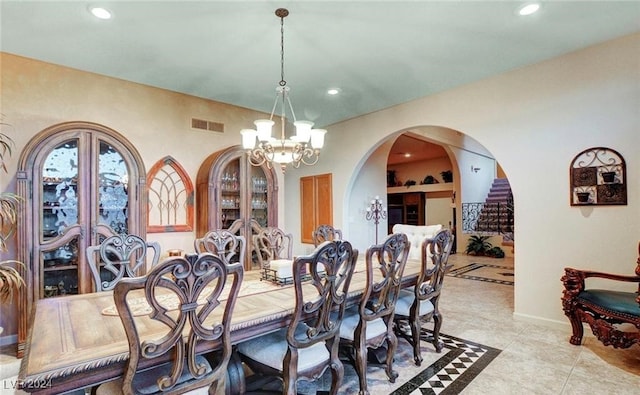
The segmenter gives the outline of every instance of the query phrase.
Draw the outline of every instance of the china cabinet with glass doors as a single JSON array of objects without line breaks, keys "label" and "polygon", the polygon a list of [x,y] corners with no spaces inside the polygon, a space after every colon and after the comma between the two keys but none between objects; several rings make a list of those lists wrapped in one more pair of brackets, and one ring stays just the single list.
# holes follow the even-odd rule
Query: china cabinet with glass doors
[{"label": "china cabinet with glass doors", "polygon": [[27,269],[23,276],[27,285],[26,292],[22,293],[18,329],[18,355],[22,354],[27,332],[28,318],[34,302],[38,299],[93,292],[94,287],[85,252],[87,247],[98,244],[107,237],[116,234],[135,234],[144,238],[146,219],[145,170],[140,156],[135,149],[125,138],[109,128],[97,124],[80,122],[71,122],[53,126],[37,134],[27,145],[21,155],[17,178],[18,193],[24,200],[25,208],[18,227],[18,256]]},{"label": "china cabinet with glass doors", "polygon": [[197,237],[201,237],[208,231],[218,229],[227,229],[231,227],[246,238],[247,242],[245,269],[249,270],[257,268],[257,261],[252,259],[252,234],[255,233],[256,224],[262,227],[277,225],[277,179],[275,171],[265,166],[252,166],[247,160],[245,151],[237,145],[211,154],[201,165],[198,173],[196,191],[197,198],[196,229]]}]

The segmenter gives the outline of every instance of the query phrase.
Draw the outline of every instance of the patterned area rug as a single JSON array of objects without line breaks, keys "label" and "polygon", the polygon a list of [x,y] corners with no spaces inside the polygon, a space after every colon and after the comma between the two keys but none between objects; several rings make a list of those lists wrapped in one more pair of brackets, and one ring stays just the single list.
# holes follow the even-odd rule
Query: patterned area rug
[{"label": "patterned area rug", "polygon": [[514,285],[514,271],[512,266],[505,266],[483,263],[473,263],[459,268],[455,268],[447,273],[448,276],[458,277],[461,278],[489,282],[510,285]]},{"label": "patterned area rug", "polygon": [[[367,372],[368,389],[371,395],[421,395],[428,394],[451,395],[460,393],[492,360],[498,356],[501,350],[444,334],[440,334],[440,338],[444,345],[442,353],[436,353],[433,346],[430,342],[423,341],[421,346],[423,361],[421,366],[416,366],[413,360],[413,349],[405,339],[398,339],[398,346],[394,359],[394,369],[400,374],[395,383],[390,383],[385,373],[383,365],[377,365],[369,362]],[[311,383],[300,381],[298,387],[298,394],[315,394],[322,395],[329,394],[331,379],[330,371],[326,371],[320,380]],[[359,390],[358,377],[353,366],[347,359],[343,359],[345,375],[338,393],[342,395],[358,394]],[[278,381],[261,389],[282,390]]]}]

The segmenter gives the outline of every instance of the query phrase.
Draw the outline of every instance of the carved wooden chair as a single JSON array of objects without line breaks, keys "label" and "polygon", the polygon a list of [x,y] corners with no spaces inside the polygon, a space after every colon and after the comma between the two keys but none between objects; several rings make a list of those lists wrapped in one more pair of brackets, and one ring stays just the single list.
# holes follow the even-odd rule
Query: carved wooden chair
[{"label": "carved wooden chair", "polygon": [[[569,340],[572,345],[580,345],[583,337],[583,322],[588,324],[596,338],[606,346],[610,345],[616,348],[628,348],[635,344],[640,344],[640,242],[639,244],[637,265],[634,276],[629,276],[569,268],[565,268],[565,273],[561,280],[564,285],[562,304],[565,315],[569,318],[572,328],[572,335]],[[590,278],[603,279],[607,282],[636,283],[638,288],[638,292],[627,292],[615,290],[590,288],[585,280]],[[636,327],[636,331],[626,331],[619,327],[620,324],[630,324]]]},{"label": "carved wooden chair", "polygon": [[293,237],[291,233],[285,233],[282,229],[275,227],[263,227],[253,238],[254,249],[260,267],[262,272],[262,279],[274,279],[281,283],[292,282],[292,273]]},{"label": "carved wooden chair", "polygon": [[149,242],[144,240],[138,236],[134,235],[119,234],[106,238],[101,244],[87,247],[86,254],[88,264],[94,279],[95,291],[99,292],[113,289],[117,283],[125,277],[134,277],[141,274],[141,269],[145,267],[150,259],[151,268],[159,262],[161,248],[158,242]]},{"label": "carved wooden chair", "polygon": [[[114,288],[114,298],[117,309],[124,326],[129,346],[129,357],[126,364],[123,379],[106,383],[97,388],[96,394],[164,394],[203,393],[202,388],[211,395],[221,393],[232,350],[230,331],[231,317],[243,277],[243,267],[241,263],[229,264],[219,257],[209,253],[191,254],[184,257],[171,257],[153,268],[147,276],[123,279]],[[136,313],[131,292],[144,298],[153,312],[143,316]],[[214,355],[197,355],[197,348],[202,341],[212,344],[217,351]],[[147,327],[165,327],[165,332],[149,335]]]},{"label": "carved wooden chair", "polygon": [[316,247],[325,241],[329,240],[342,240],[342,231],[333,227],[334,226],[323,224],[325,225],[320,225],[313,231],[312,236],[314,247]]},{"label": "carved wooden chair", "polygon": [[244,264],[246,248],[246,241],[244,236],[237,235],[227,230],[213,230],[208,232],[201,238],[195,239],[194,246],[196,253],[210,252],[223,258],[228,263],[242,262]]},{"label": "carved wooden chair", "polygon": [[[367,383],[367,356],[368,348],[376,349],[386,344],[385,371],[392,384],[398,376],[397,372],[393,370],[393,362],[398,340],[393,330],[395,305],[399,295],[402,277],[410,249],[410,244],[405,234],[391,234],[380,244],[369,247],[366,252],[366,278],[365,289],[359,305],[349,308],[346,312],[340,330],[340,340],[349,354],[351,360],[355,362],[356,371],[359,378],[360,394],[369,394]],[[373,275],[375,270],[379,276]]]},{"label": "carved wooden chair", "polygon": [[[311,255],[297,257],[293,264],[294,287],[296,302],[291,324],[287,328],[238,344],[237,349],[242,359],[255,374],[254,379],[264,376],[275,376],[283,381],[283,394],[296,394],[298,380],[312,381],[322,376],[326,369],[331,369],[332,377],[330,394],[337,394],[344,375],[344,367],[339,358],[339,329],[343,318],[349,287],[356,263],[358,252],[348,241],[327,241],[317,247]],[[306,267],[311,267],[311,281],[303,281]],[[315,269],[322,264],[327,275],[319,275]],[[251,389],[250,379],[246,388]],[[264,384],[257,380],[261,389]]]},{"label": "carved wooden chair", "polygon": [[[431,342],[438,353],[442,351],[443,343],[438,339],[442,323],[442,316],[438,307],[445,274],[453,266],[448,264],[448,260],[453,243],[454,237],[450,229],[441,229],[432,238],[428,238],[423,241],[421,247],[421,269],[415,286],[408,289],[401,290],[396,305],[395,313],[396,333],[407,340],[413,346],[414,354],[414,361],[417,366],[421,366],[422,358],[420,348],[420,339]],[[433,328],[432,335],[422,328],[422,321],[427,322],[433,318]]]}]

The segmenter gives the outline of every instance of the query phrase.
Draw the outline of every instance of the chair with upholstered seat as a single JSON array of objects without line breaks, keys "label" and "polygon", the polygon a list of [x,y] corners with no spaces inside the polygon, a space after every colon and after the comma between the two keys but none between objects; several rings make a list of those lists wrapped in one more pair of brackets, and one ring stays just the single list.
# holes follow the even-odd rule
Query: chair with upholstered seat
[{"label": "chair with upholstered seat", "polygon": [[350,307],[346,312],[340,330],[340,340],[349,354],[351,360],[355,362],[356,371],[359,378],[360,394],[369,394],[367,383],[367,353],[369,348],[374,349],[386,346],[385,371],[392,384],[398,376],[397,372],[393,370],[393,362],[398,340],[393,330],[395,305],[399,295],[402,277],[410,249],[410,244],[405,234],[391,234],[380,244],[369,247],[366,252],[366,280],[364,293],[358,306]]},{"label": "chair with upholstered seat", "polygon": [[262,279],[266,279],[273,280],[279,283],[292,283],[292,273],[293,237],[291,233],[285,233],[282,229],[275,227],[264,227],[255,235],[253,235],[253,244],[257,259],[262,272]]},{"label": "chair with upholstered seat", "polygon": [[[453,243],[454,236],[449,229],[442,229],[431,238],[425,239],[421,244],[421,269],[415,286],[408,289],[401,290],[395,310],[396,333],[407,340],[413,347],[415,364],[420,366],[422,361],[420,346],[420,338],[429,341],[434,345],[436,352],[441,352],[443,345],[439,338],[439,334],[442,323],[442,316],[439,310],[439,300],[445,275],[452,265],[448,265],[448,259]],[[430,336],[422,327],[422,323],[433,319],[433,330]]]},{"label": "chair with upholstered seat", "polygon": [[244,236],[237,235],[227,230],[220,229],[207,232],[202,238],[195,239],[194,246],[196,253],[210,252],[223,258],[227,263],[244,262],[245,257],[246,243]]},{"label": "chair with upholstered seat", "polygon": [[[184,257],[172,257],[154,267],[146,277],[126,278],[117,283],[114,290],[114,301],[123,324],[129,345],[129,356],[122,379],[106,383],[97,388],[96,394],[165,394],[202,393],[217,394],[223,391],[226,372],[232,352],[230,325],[232,314],[243,276],[243,263],[229,264],[219,257],[209,253],[191,254]],[[203,342],[216,351],[207,357],[197,354],[199,346]],[[143,298],[149,311],[139,312],[138,298]]]},{"label": "chair with upholstered seat", "polygon": [[[564,286],[562,298],[562,304],[565,315],[569,318],[572,328],[571,345],[581,345],[584,331],[583,323],[587,323],[598,340],[606,346],[612,346],[616,348],[628,348],[636,344],[640,344],[640,244],[639,242],[637,265],[634,276],[575,269],[576,268],[565,268],[565,273],[561,280]],[[621,285],[626,284],[635,284],[637,291],[622,290]],[[630,326],[634,326],[636,330],[631,330]]]},{"label": "chair with upholstered seat", "polygon": [[161,248],[159,243],[146,241],[138,236],[130,234],[119,234],[107,238],[99,245],[87,246],[86,253],[87,261],[94,280],[95,291],[99,292],[113,289],[120,280],[126,277],[134,277],[140,275],[149,263],[151,268],[159,262]]},{"label": "chair with upholstered seat", "polygon": [[[283,394],[296,394],[298,380],[312,381],[320,378],[327,369],[331,369],[331,394],[336,394],[344,376],[344,367],[339,358],[339,330],[343,318],[349,287],[356,263],[358,252],[346,241],[326,241],[315,249],[311,255],[297,257],[293,264],[293,285],[292,296],[295,295],[295,306],[291,323],[288,327],[238,344],[237,349],[243,361],[254,373],[255,377],[270,376],[278,377],[283,383]],[[310,280],[304,282],[306,267],[311,268]],[[322,276],[317,272],[318,265],[322,265],[325,272]]]},{"label": "chair with upholstered seat", "polygon": [[330,225],[324,224],[318,226],[312,233],[312,238],[314,247],[316,247],[325,241],[336,240],[342,240],[342,231]]}]

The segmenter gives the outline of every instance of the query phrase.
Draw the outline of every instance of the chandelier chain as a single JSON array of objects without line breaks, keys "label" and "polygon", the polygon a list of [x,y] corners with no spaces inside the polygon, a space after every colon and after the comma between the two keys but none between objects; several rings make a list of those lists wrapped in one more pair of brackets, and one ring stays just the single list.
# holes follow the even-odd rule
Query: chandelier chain
[{"label": "chandelier chain", "polygon": [[281,38],[280,42],[281,50],[281,80],[279,83],[280,86],[283,87],[287,84],[284,78],[284,17],[287,15],[280,15],[281,23]]}]

